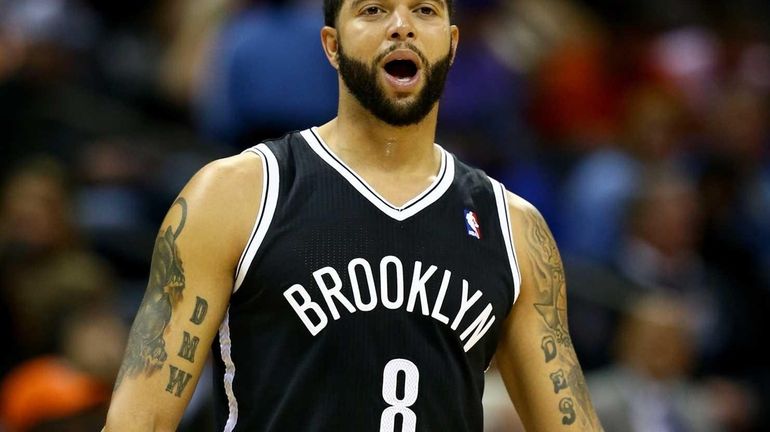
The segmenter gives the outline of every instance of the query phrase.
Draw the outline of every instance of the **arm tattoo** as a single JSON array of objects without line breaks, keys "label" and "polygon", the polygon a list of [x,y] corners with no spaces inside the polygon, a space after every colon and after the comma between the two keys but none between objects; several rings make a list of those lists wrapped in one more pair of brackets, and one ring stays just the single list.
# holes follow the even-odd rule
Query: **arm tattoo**
[{"label": "arm tattoo", "polygon": [[194,363],[195,352],[200,341],[199,337],[195,336],[191,336],[187,331],[184,331],[182,344],[179,351],[178,356],[187,360],[191,363]]},{"label": "arm tattoo", "polygon": [[125,377],[134,378],[142,374],[148,377],[160,370],[168,357],[164,335],[171,320],[172,313],[182,299],[185,286],[185,277],[183,264],[176,241],[182,232],[187,218],[187,205],[185,199],[180,197],[173,205],[181,207],[181,220],[174,230],[170,225],[160,232],[155,243],[148,286],[130,333],[124,358],[115,385],[115,391]]},{"label": "arm tattoo", "polygon": [[192,377],[192,375],[172,365],[169,366],[170,375],[168,383],[166,389],[167,392],[172,394],[177,397],[181,397],[181,395],[188,383]]},{"label": "arm tattoo", "polygon": [[557,409],[563,414],[562,423],[569,426],[578,421],[584,430],[602,430],[593,408],[587,386],[570,338],[567,319],[566,285],[562,261],[551,233],[542,217],[536,210],[526,212],[526,239],[537,289],[534,306],[542,320],[542,338],[540,347],[543,352],[545,363],[552,366],[549,382],[555,394],[568,388],[573,397],[562,398]]},{"label": "arm tattoo", "polygon": [[549,336],[544,336],[541,343],[541,348],[543,351],[545,358],[545,363],[548,363],[556,358],[558,351],[555,343],[553,337]]},{"label": "arm tattoo", "polygon": [[547,227],[538,215],[529,213],[528,218],[528,228],[527,233],[535,276],[538,281],[538,302],[534,306],[547,325],[549,332],[559,344],[568,348],[572,346],[568,331],[566,308],[565,278],[561,259],[555,244]]},{"label": "arm tattoo", "polygon": [[571,398],[562,398],[559,404],[559,411],[565,416],[562,419],[562,424],[566,425],[570,425],[574,423],[576,418],[576,414],[574,408],[574,403]]},{"label": "arm tattoo", "polygon": [[204,299],[198,296],[196,298],[196,303],[195,308],[193,314],[189,320],[196,325],[200,325],[204,320],[207,313],[208,306],[208,302]]},{"label": "arm tattoo", "polygon": [[553,384],[553,391],[558,394],[561,390],[566,389],[568,386],[567,378],[566,378],[562,369],[555,372],[550,374],[550,378]]}]

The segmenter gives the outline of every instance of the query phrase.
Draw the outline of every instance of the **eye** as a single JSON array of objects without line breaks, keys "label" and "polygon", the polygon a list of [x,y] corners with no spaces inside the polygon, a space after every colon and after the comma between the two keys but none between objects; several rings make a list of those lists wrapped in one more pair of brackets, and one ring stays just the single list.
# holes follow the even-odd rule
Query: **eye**
[{"label": "eye", "polygon": [[377,6],[369,6],[364,9],[363,8],[362,14],[368,16],[374,16],[378,14],[383,11],[383,9]]},{"label": "eye", "polygon": [[423,15],[436,15],[436,11],[431,7],[427,6],[422,6],[417,9],[418,12]]}]

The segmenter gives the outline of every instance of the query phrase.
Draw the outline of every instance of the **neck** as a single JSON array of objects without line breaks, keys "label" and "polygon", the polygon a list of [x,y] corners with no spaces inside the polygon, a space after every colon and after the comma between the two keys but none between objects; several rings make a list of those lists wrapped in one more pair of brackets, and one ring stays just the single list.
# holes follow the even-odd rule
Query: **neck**
[{"label": "neck", "polygon": [[338,117],[320,128],[319,132],[331,149],[351,167],[367,166],[371,169],[387,171],[413,171],[420,170],[435,171],[440,160],[440,156],[434,147],[438,105],[418,124],[401,127],[392,126],[375,117],[355,100],[351,97],[340,97]]}]

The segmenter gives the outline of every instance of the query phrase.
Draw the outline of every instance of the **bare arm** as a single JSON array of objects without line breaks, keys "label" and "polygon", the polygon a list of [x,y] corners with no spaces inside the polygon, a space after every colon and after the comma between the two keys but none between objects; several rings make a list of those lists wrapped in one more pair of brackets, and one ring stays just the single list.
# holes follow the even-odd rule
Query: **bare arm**
[{"label": "bare arm", "polygon": [[262,177],[261,165],[254,155],[242,155],[212,163],[196,174],[171,207],[161,227],[155,244],[147,289],[131,330],[123,362],[117,378],[104,431],[171,431],[175,430],[196,385],[213,339],[226,311],[233,285],[235,267],[249,235],[260,200]]},{"label": "bare arm", "polygon": [[510,193],[508,198],[513,234],[522,275],[521,293],[505,324],[504,331],[497,354],[498,364],[510,396],[525,426],[528,431],[603,431],[593,407],[581,368],[571,342],[567,321],[566,286],[562,261],[551,233],[539,212],[532,206]]}]

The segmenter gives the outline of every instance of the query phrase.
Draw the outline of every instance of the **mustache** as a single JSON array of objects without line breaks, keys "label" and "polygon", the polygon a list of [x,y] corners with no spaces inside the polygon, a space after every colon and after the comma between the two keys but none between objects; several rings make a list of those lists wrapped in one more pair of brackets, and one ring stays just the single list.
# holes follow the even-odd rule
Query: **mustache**
[{"label": "mustache", "polygon": [[373,64],[377,65],[386,57],[393,52],[400,49],[407,49],[415,53],[420,59],[422,63],[425,67],[429,67],[430,63],[427,58],[416,46],[409,42],[401,42],[403,43],[398,43],[391,46],[381,53],[374,59]]}]

